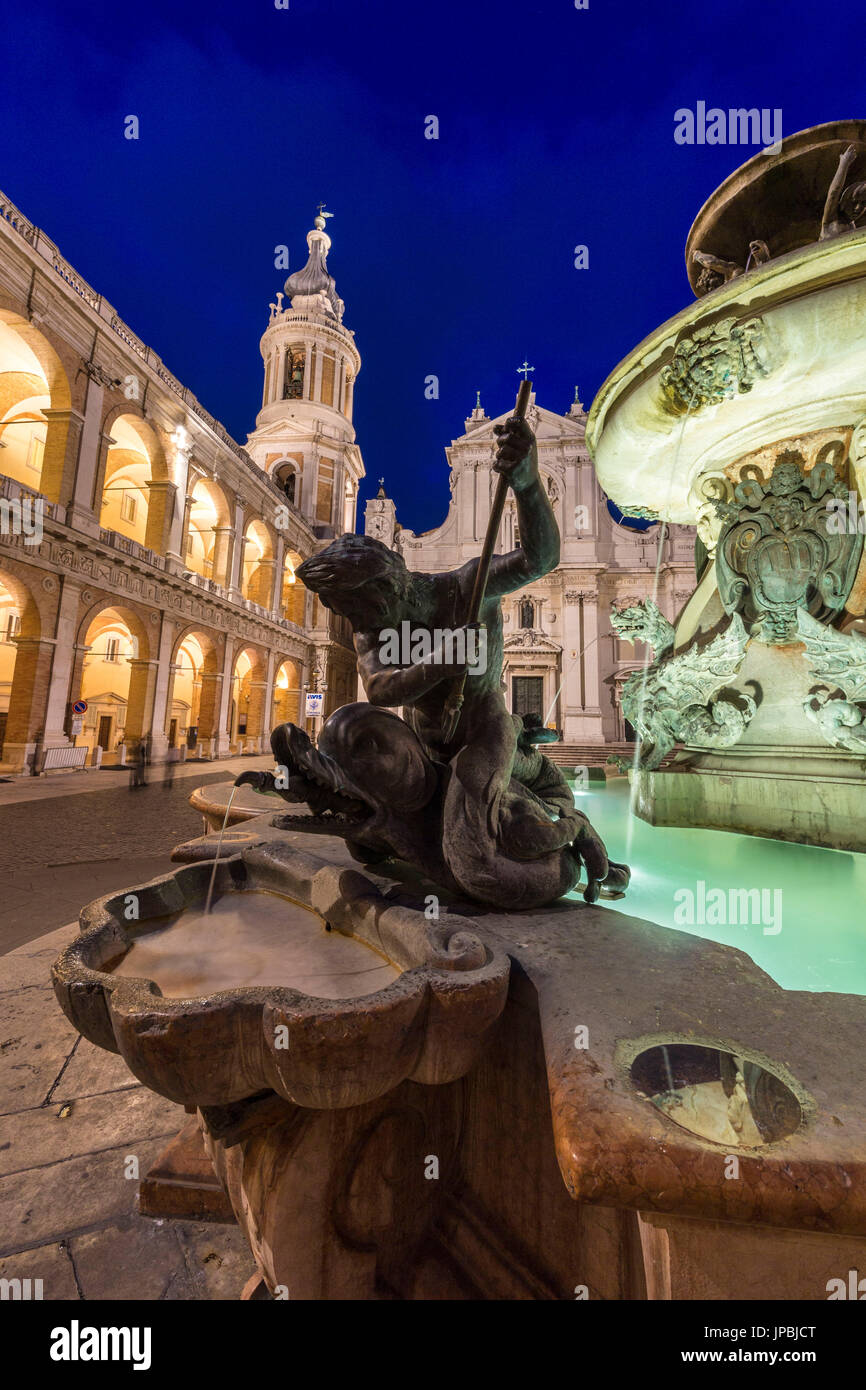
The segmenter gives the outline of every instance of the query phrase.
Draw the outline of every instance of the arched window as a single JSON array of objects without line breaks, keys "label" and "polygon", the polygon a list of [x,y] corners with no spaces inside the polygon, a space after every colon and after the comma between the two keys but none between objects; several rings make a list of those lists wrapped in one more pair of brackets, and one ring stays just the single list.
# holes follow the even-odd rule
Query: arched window
[{"label": "arched window", "polygon": [[304,347],[287,348],[284,371],[284,385],[283,398],[289,400],[303,398],[305,355]]}]

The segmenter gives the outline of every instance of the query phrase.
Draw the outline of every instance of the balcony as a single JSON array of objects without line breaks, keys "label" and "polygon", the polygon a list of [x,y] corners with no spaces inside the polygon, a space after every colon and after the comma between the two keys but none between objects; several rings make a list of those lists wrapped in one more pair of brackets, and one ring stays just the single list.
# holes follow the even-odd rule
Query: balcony
[{"label": "balcony", "polygon": [[156,552],[125,536],[111,529],[99,527],[99,538],[102,543],[130,557],[159,569],[165,570],[165,559]]},{"label": "balcony", "polygon": [[36,504],[40,504],[41,516],[57,520],[62,520],[62,509],[59,504],[48,501],[39,491],[5,475],[0,474],[0,497],[13,501],[17,500],[23,502],[29,500]]}]

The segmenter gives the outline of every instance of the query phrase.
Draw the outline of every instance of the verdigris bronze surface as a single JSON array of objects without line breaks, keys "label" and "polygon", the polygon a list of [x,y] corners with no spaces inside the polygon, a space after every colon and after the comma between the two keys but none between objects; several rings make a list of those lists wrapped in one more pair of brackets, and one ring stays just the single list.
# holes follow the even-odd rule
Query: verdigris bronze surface
[{"label": "verdigris bronze surface", "polygon": [[[577,810],[565,776],[535,747],[540,735],[507,711],[501,688],[503,639],[500,598],[551,571],[559,561],[559,534],[551,505],[539,478],[534,436],[524,421],[513,418],[502,428],[496,466],[515,494],[522,548],[492,558],[478,632],[467,633],[464,623],[479,563],[476,558],[454,572],[434,575],[410,573],[401,557],[373,538],[345,535],[299,567],[298,575],[326,606],[351,622],[360,673],[370,703],[343,706],[324,723],[316,749],[302,730],[288,723],[276,729],[270,742],[284,776],[247,772],[239,780],[310,806],[312,816],[281,818],[282,827],[342,835],[357,859],[370,864],[397,856],[423,869],[431,878],[478,901],[515,909],[542,906],[573,889],[586,869],[585,901],[622,894],[629,880],[627,867],[609,863],[605,847],[585,816]],[[405,630],[413,640],[426,635],[429,657],[408,665],[383,661],[383,633]],[[445,631],[459,639],[449,653],[471,650],[480,636],[483,661],[443,660],[436,647]],[[453,735],[448,727],[449,696],[465,672],[464,698]],[[402,706],[404,719],[387,711]]]}]

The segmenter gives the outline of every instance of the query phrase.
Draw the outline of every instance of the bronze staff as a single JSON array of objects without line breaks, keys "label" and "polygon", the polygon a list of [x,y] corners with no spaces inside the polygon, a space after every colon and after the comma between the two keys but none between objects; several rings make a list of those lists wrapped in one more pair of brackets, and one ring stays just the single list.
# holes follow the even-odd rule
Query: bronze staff
[{"label": "bronze staff", "polygon": [[[507,477],[503,475],[499,479],[493,501],[484,542],[472,590],[466,623],[467,627],[478,622],[484,598],[495,541],[498,533],[509,485]],[[455,736],[462,709],[466,676],[465,672],[455,680],[445,706],[442,723],[442,742],[449,743]],[[513,418],[523,421],[531,398],[532,382],[524,378],[520,386]]]}]

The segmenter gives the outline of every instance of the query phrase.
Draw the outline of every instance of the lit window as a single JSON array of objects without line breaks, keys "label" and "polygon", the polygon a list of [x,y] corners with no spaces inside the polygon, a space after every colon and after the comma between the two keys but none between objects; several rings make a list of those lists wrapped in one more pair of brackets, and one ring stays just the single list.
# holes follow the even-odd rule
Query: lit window
[{"label": "lit window", "polygon": [[131,523],[135,521],[137,509],[137,504],[136,500],[130,493],[123,492],[121,502],[121,517],[123,520]]},{"label": "lit window", "polygon": [[34,435],[30,437],[26,466],[34,472],[41,473],[44,454],[45,441]]},{"label": "lit window", "polygon": [[20,628],[20,617],[14,613],[10,613],[8,617],[5,636],[7,641],[11,641],[18,632]]},{"label": "lit window", "polygon": [[119,651],[119,638],[108,638],[107,643],[105,661],[114,663],[118,661]]}]

